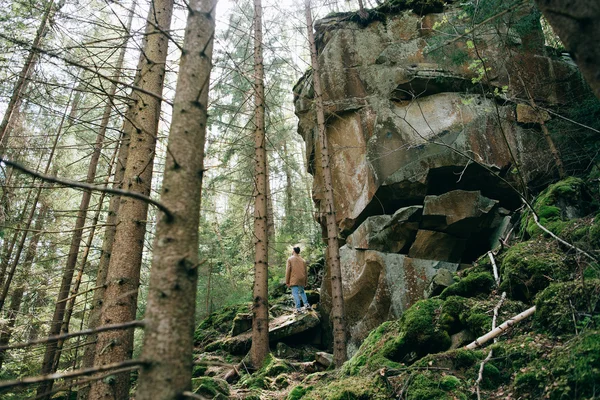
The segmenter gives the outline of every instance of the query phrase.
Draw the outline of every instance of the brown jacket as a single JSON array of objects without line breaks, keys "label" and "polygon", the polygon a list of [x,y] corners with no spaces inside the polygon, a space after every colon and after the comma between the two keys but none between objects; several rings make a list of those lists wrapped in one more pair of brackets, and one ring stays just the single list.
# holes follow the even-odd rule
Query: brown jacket
[{"label": "brown jacket", "polygon": [[298,255],[295,254],[287,259],[286,276],[286,284],[289,286],[306,286],[307,280],[307,269],[305,260]]}]

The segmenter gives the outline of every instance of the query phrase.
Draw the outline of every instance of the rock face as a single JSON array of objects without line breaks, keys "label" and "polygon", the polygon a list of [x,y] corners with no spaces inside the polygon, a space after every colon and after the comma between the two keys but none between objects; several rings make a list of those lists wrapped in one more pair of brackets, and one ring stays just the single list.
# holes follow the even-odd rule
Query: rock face
[{"label": "rock face", "polygon": [[[495,19],[496,29],[488,29],[473,40],[463,36],[446,44],[448,36],[438,34],[449,20],[459,24],[463,11],[456,2],[440,14],[418,15],[408,10],[363,24],[354,22],[351,14],[337,14],[320,21],[316,25],[320,66],[335,194],[337,218],[341,234],[340,241],[346,243],[341,252],[347,321],[351,337],[350,353],[362,341],[369,330],[387,319],[398,317],[406,307],[422,297],[437,269],[456,270],[460,263],[468,263],[498,244],[509,224],[511,212],[521,206],[520,197],[509,185],[519,188],[542,177],[553,164],[548,146],[541,136],[539,125],[551,116],[509,99],[534,99],[536,103],[551,106],[565,102],[569,94],[582,88],[582,83],[572,64],[547,55],[541,29],[533,11],[524,7],[509,16]],[[299,121],[298,131],[305,141],[309,170],[314,176],[313,196],[318,209],[322,212],[324,189],[320,171],[320,149],[316,145],[316,119],[313,105],[312,72],[308,71],[295,87],[295,106]],[[326,272],[321,295],[324,308],[328,312],[330,289]],[[522,19],[532,26],[528,30],[516,29]],[[484,54],[484,67],[478,55]]]}]

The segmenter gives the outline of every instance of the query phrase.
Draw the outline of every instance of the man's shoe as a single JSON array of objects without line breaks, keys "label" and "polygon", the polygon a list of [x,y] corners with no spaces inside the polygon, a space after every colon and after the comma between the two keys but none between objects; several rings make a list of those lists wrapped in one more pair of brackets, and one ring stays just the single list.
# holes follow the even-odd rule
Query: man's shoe
[{"label": "man's shoe", "polygon": [[309,311],[313,310],[312,309],[312,306],[309,304],[308,304],[304,306],[304,310]]}]

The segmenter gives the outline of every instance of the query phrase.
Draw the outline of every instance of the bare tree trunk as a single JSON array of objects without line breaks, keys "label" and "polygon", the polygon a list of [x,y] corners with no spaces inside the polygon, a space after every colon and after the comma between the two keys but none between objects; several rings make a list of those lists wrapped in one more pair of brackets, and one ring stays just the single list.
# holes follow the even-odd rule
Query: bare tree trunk
[{"label": "bare tree trunk", "polygon": [[310,7],[310,0],[305,0],[305,6],[308,34],[311,56],[311,64],[313,71],[313,81],[317,119],[319,141],[321,148],[321,167],[325,189],[325,202],[327,234],[327,263],[330,269],[332,294],[332,311],[334,346],[334,360],[336,367],[340,367],[346,359],[346,334],[343,293],[338,238],[339,231],[336,220],[332,176],[326,131],[319,67],[315,41],[313,31],[313,25]]},{"label": "bare tree trunk", "polygon": [[142,358],[149,365],[140,371],[137,400],[176,400],[184,397],[183,393],[191,389],[193,337],[198,271],[198,232],[202,182],[204,171],[204,150],[207,118],[208,96],[214,34],[216,0],[192,0],[189,4],[189,10],[173,110],[173,117],[169,137],[161,200],[173,213],[172,219],[162,216],[157,225],[147,307],[145,316],[146,324]]},{"label": "bare tree trunk", "polygon": [[[0,294],[0,310],[2,309],[18,264],[27,236],[27,234],[31,225],[43,187],[41,185],[37,190],[30,212],[24,227],[24,232],[22,236],[11,266]],[[67,103],[67,108],[63,113],[60,123],[58,127],[56,136],[45,166],[44,174],[47,174],[50,168],[58,142],[61,136],[64,124],[67,117],[67,110],[70,105],[72,110],[77,108],[79,99],[78,95],[75,95],[71,105],[71,100],[75,90],[72,87]]]},{"label": "bare tree trunk", "polygon": [[[69,331],[70,320],[77,300],[77,296],[89,254],[92,243],[95,236],[96,228],[106,193],[102,192],[98,201],[97,209],[91,224],[92,227],[87,238],[84,251],[80,261],[80,267],[77,275],[72,285],[70,292],[70,296],[62,301],[67,302],[60,332],[61,334],[68,333]],[[64,340],[59,340],[57,343],[56,353],[54,358],[52,371],[56,371],[58,368],[62,351]],[[104,183],[104,187],[108,186],[108,182],[110,177],[113,165],[119,147],[116,147],[108,167],[108,171],[106,175],[106,179]]]},{"label": "bare tree trunk", "polygon": [[293,197],[292,188],[292,172],[290,167],[287,161],[289,159],[289,155],[287,147],[287,143],[284,141],[283,145],[284,161],[284,171],[286,178],[285,201],[285,208],[286,222],[292,214]]},{"label": "bare tree trunk", "polygon": [[255,276],[253,290],[252,346],[250,351],[252,363],[255,368],[260,368],[269,351],[268,320],[268,260],[267,183],[265,126],[264,83],[264,73],[262,49],[262,7],[261,0],[254,0],[254,81],[255,117],[255,183],[254,232],[254,272]]},{"label": "bare tree trunk", "polygon": [[40,44],[47,31],[48,22],[55,11],[54,0],[48,0],[43,16],[32,44],[32,48],[29,53],[21,70],[16,84],[14,88],[2,121],[0,124],[0,157],[3,156],[7,141],[10,135],[11,130],[20,106],[23,94],[28,84],[31,73],[36,63],[38,53],[36,49]]},{"label": "bare tree trunk", "polygon": [[[6,240],[4,244],[3,249],[2,259],[0,262],[0,287],[4,286],[5,276],[12,257],[12,253],[15,245],[18,241],[19,233],[26,234],[26,232],[21,232],[21,223],[19,223],[16,228],[10,240]],[[19,220],[23,220],[25,217],[28,208],[30,204],[30,197],[36,192],[33,188],[28,191],[27,196],[23,204],[23,208],[19,214]],[[40,164],[39,163],[36,169],[39,169]],[[35,180],[31,181],[35,183]]]},{"label": "bare tree trunk", "polygon": [[600,40],[600,3],[596,1],[582,0],[569,1],[565,0],[535,0],[536,4],[546,18],[569,52],[571,52],[584,77],[597,97],[600,98],[600,48],[598,44]]},{"label": "bare tree trunk", "polygon": [[[148,14],[144,47],[140,58],[143,63],[139,85],[144,92],[135,91],[132,95],[134,103],[132,121],[134,128],[130,141],[128,156],[123,179],[124,189],[149,196],[151,188],[154,155],[161,105],[158,99],[162,97],[171,18],[173,10],[173,0],[154,0]],[[111,257],[107,273],[105,299],[101,312],[100,325],[126,322],[135,319],[137,307],[137,300],[148,206],[147,202],[138,199],[122,197],[120,205]],[[133,330],[100,333],[97,340],[94,363],[97,367],[130,359],[133,351]],[[127,399],[129,395],[129,372],[114,375],[114,380],[103,380],[92,382],[88,399]],[[152,93],[157,96],[151,96],[143,92]]]},{"label": "bare tree trunk", "polygon": [[[107,216],[102,248],[97,273],[93,297],[90,307],[88,319],[88,328],[93,329],[99,326],[100,316],[105,293],[106,276],[108,271],[116,229],[117,217],[121,196],[113,195],[110,200]],[[134,128],[131,122],[134,114],[134,104],[130,101],[124,117],[113,181],[113,189],[123,189],[123,178],[128,154],[130,137]],[[89,368],[93,366],[95,351],[96,333],[87,337],[81,368]],[[113,84],[109,92],[111,96],[106,102],[103,119],[107,124],[110,118],[104,118],[111,115],[113,100],[117,85]],[[128,38],[122,44],[115,72],[116,76],[120,79],[124,57],[126,52]],[[124,33],[128,37],[137,5],[137,0],[133,0]],[[79,388],[77,395],[78,399],[82,400],[88,398],[90,387],[84,386]],[[142,59],[140,59],[133,85],[138,86],[141,76]],[[105,130],[105,125],[101,123],[101,128]],[[109,170],[108,176],[112,175]]]},{"label": "bare tree trunk", "polygon": [[[33,261],[36,255],[38,242],[41,235],[41,231],[48,207],[44,204],[42,204],[33,228],[36,233],[31,237],[27,252],[23,264],[23,271],[11,295],[11,300],[7,315],[8,321],[0,331],[0,347],[8,345],[13,331],[21,304],[27,280],[30,274]],[[0,368],[1,368],[7,351],[4,349],[0,351]]]}]

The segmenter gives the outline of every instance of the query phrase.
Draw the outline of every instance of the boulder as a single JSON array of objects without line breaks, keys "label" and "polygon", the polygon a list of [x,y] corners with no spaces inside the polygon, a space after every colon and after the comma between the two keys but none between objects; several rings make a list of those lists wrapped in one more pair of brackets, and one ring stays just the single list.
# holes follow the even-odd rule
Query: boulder
[{"label": "boulder", "polygon": [[326,368],[333,364],[333,355],[325,352],[317,352],[315,355],[315,361],[319,364]]},{"label": "boulder", "polygon": [[[277,342],[298,334],[305,334],[313,328],[317,327],[320,323],[320,319],[318,315],[315,311],[311,311],[304,314],[296,315],[288,314],[272,319],[269,324],[269,342]],[[220,349],[224,350],[232,354],[245,354],[250,348],[252,336],[252,332],[251,331],[216,341],[206,347],[206,351],[214,351]],[[307,334],[305,340],[309,341],[313,339],[313,335]]]},{"label": "boulder", "polygon": [[235,336],[251,329],[252,327],[252,314],[248,313],[241,313],[236,315],[233,321],[233,325],[230,334],[231,336]]},{"label": "boulder", "polygon": [[396,253],[406,251],[414,239],[419,223],[422,210],[422,206],[410,206],[398,210],[392,215],[380,215],[369,217],[350,235],[346,238],[346,244],[351,248],[367,250],[365,249]]},{"label": "boulder", "polygon": [[[348,346],[349,355],[353,354],[370,331],[389,319],[399,318],[406,309],[423,297],[433,277],[439,269],[444,268],[455,272],[459,264],[433,260],[413,259],[405,255],[385,253],[369,250],[357,250],[344,246],[340,249],[346,318],[346,322],[350,335]],[[322,293],[322,303],[325,309],[329,309],[331,299],[330,288],[324,285]]]},{"label": "boulder", "polygon": [[[484,86],[486,93],[506,91],[508,96],[525,97],[525,87],[534,99],[544,99],[546,106],[566,103],[568,94],[586,90],[572,63],[550,56],[544,47],[544,36],[540,26],[533,26],[525,34],[501,19],[495,20],[499,27],[483,36],[488,72],[482,81],[476,69],[468,67],[478,59],[467,48],[467,37],[453,42],[439,51],[433,51],[446,37],[431,28],[444,18],[455,19],[464,12],[455,1],[443,14],[430,14],[423,18],[409,11],[386,15],[384,20],[362,25],[351,18],[333,15],[315,25],[324,102],[335,192],[345,194],[336,198],[336,214],[342,233],[349,234],[369,216],[389,214],[402,207],[421,203],[427,194],[441,194],[452,189],[481,190],[484,196],[499,200],[505,208],[515,210],[521,202],[510,187],[469,161],[466,154],[512,181],[514,175],[506,173],[515,163],[519,165],[527,182],[539,178],[552,159],[546,143],[539,140],[539,134],[518,121],[545,120],[545,115],[525,116],[526,107],[500,103],[480,92]],[[305,140],[309,171],[314,174],[314,199],[321,212],[325,208],[320,170],[320,149],[316,142],[316,123],[311,70],[294,87],[295,110],[299,120],[298,130]],[[532,10],[525,7],[512,23],[519,23],[519,18],[529,18]],[[510,46],[496,46],[508,37],[512,40]],[[447,54],[459,55],[450,60]]]},{"label": "boulder", "polygon": [[441,294],[444,289],[454,284],[455,283],[453,274],[448,270],[443,268],[438,270],[433,277],[427,289],[424,297],[429,298]]},{"label": "boulder", "polygon": [[445,231],[460,235],[467,236],[489,226],[494,219],[486,218],[499,201],[482,196],[480,191],[476,191],[454,190],[438,196],[426,196],[424,200],[423,218],[423,222],[422,226],[426,228]]},{"label": "boulder", "polygon": [[409,256],[415,258],[454,262],[459,262],[465,248],[466,241],[445,233],[441,232],[425,230],[419,230],[413,243],[408,253]]}]

